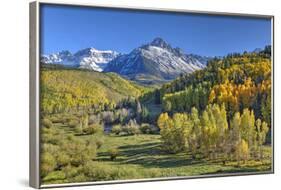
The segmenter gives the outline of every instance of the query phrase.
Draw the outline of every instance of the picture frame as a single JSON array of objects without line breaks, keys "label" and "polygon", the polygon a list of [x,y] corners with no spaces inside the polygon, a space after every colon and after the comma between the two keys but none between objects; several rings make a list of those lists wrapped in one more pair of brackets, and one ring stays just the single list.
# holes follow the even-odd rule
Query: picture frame
[{"label": "picture frame", "polygon": [[[30,186],[36,188],[62,187],[92,185],[141,182],[154,181],[181,180],[186,179],[215,177],[234,176],[265,174],[270,174],[274,173],[274,15],[268,15],[244,14],[236,13],[216,12],[198,11],[175,9],[167,9],[151,7],[139,7],[113,6],[94,4],[42,1],[41,0],[30,3],[30,75],[30,132],[29,130],[30,140],[29,146],[30,154],[30,170],[29,174]],[[41,113],[42,109],[41,101],[42,95],[40,89],[42,85],[42,76],[41,72],[43,68],[41,67],[42,57],[42,23],[42,16],[41,11],[42,7],[47,5],[51,7],[54,6],[70,8],[73,7],[78,9],[97,10],[101,9],[105,11],[110,11],[112,10],[122,12],[129,11],[132,15],[135,12],[140,12],[145,15],[147,13],[179,15],[196,15],[238,18],[268,19],[270,23],[270,33],[271,37],[270,41],[271,49],[271,55],[268,59],[270,63],[270,94],[271,98],[270,103],[270,112],[269,118],[271,123],[269,128],[270,138],[267,143],[271,152],[267,162],[267,169],[259,171],[255,170],[244,171],[232,172],[222,172],[194,175],[185,175],[162,177],[144,177],[128,179],[106,180],[74,182],[64,182],[45,184],[43,182],[40,169],[42,159],[40,159],[42,148],[42,133],[41,135],[42,115]],[[180,76],[178,73],[176,77],[173,80]],[[133,80],[131,77],[129,80]]]}]

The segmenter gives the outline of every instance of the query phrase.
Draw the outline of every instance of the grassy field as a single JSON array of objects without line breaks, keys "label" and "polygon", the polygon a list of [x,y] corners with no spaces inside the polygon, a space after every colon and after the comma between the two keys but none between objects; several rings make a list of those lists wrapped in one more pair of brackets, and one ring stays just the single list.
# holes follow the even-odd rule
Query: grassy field
[{"label": "grassy field", "polygon": [[[99,139],[103,141],[102,146],[97,151],[97,156],[94,161],[95,165],[89,167],[96,167],[97,171],[99,174],[90,179],[85,180],[93,181],[119,179],[136,179],[162,177],[193,176],[208,174],[230,173],[241,172],[271,171],[271,146],[264,146],[265,152],[265,157],[263,161],[250,160],[238,165],[236,161],[232,162],[230,161],[223,163],[222,159],[210,160],[202,158],[200,159],[192,159],[191,155],[187,153],[169,154],[163,151],[161,147],[161,140],[160,135],[144,134],[128,136],[117,136],[109,134],[110,135],[85,135],[77,136],[80,140],[87,141],[95,139]],[[44,184],[75,182],[75,180],[82,182],[79,179],[69,178],[56,179],[56,177],[52,177],[52,173],[43,179]],[[57,123],[56,128],[61,131],[61,135],[74,134],[76,133],[72,129]],[[117,157],[113,162],[110,158],[110,150],[114,148],[120,150]],[[114,178],[111,176],[114,171]]]},{"label": "grassy field", "polygon": [[[238,166],[236,162],[228,162],[224,165],[220,159],[211,162],[205,159],[201,160],[193,160],[188,153],[168,154],[161,150],[161,142],[160,135],[143,135],[127,136],[105,136],[105,142],[101,149],[99,150],[97,160],[104,162],[113,166],[120,165],[124,165],[127,167],[135,168],[144,173],[152,169],[161,177],[172,176],[183,176],[200,175],[214,173],[243,172],[270,170],[270,147],[264,147],[267,151],[266,157],[269,158],[262,162],[256,161],[249,161]],[[113,147],[120,149],[120,154],[115,161],[110,161],[108,151]]]}]

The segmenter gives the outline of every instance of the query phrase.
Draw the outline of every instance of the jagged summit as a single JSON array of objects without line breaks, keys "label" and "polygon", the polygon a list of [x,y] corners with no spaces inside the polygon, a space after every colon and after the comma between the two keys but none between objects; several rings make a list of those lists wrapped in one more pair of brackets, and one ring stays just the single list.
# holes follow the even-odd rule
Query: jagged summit
[{"label": "jagged summit", "polygon": [[159,37],[155,38],[151,43],[150,41],[149,45],[163,48],[171,48],[171,47],[166,41]]},{"label": "jagged summit", "polygon": [[[195,57],[191,55],[185,54],[183,50],[179,48],[173,48],[171,45],[161,38],[157,37],[149,43],[136,48],[128,54],[124,54],[109,62],[105,68],[104,72],[115,72],[134,80],[137,78],[156,78],[160,80],[171,80],[177,77],[182,73],[190,73],[200,69],[204,68],[207,61],[202,61],[205,59],[199,56]],[[198,58],[201,58],[200,62]]]}]

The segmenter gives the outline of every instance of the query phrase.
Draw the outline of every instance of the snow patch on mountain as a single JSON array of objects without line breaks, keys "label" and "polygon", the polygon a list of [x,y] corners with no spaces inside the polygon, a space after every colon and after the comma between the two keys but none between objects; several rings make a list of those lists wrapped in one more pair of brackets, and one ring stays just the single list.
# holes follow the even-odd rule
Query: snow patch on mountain
[{"label": "snow patch on mountain", "polygon": [[86,69],[93,70],[101,72],[105,68],[106,64],[115,58],[120,54],[116,52],[111,50],[98,50],[94,48],[87,48],[77,52],[74,54],[72,54],[68,51],[64,51],[47,55],[42,55],[41,58],[41,62],[47,64],[63,64],[61,65],[76,67]]}]

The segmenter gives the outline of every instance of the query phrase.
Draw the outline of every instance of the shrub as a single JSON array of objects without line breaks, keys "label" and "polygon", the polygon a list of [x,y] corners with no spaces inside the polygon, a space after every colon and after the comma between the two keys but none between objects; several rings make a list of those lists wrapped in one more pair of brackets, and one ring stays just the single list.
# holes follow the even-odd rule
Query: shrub
[{"label": "shrub", "polygon": [[68,165],[61,170],[65,173],[67,179],[68,178],[72,178],[78,175],[79,175],[81,167],[74,167],[70,165]]},{"label": "shrub", "polygon": [[140,176],[139,177],[139,172],[134,168],[132,168],[124,166],[119,166],[113,169],[111,169],[112,171],[111,175],[112,179],[113,180],[122,179],[135,178],[139,178]]},{"label": "shrub", "polygon": [[145,123],[141,125],[139,129],[140,129],[140,131],[144,134],[148,134],[152,133],[151,126],[148,124]]},{"label": "shrub", "polygon": [[46,176],[56,168],[57,164],[54,156],[51,154],[47,152],[44,152],[41,156],[41,176],[44,177]]},{"label": "shrub", "polygon": [[163,172],[162,174],[161,170],[160,170],[157,168],[152,168],[150,169],[146,171],[145,171],[143,175],[149,178],[161,177],[165,177],[165,173]]},{"label": "shrub", "polygon": [[51,172],[45,177],[44,178],[45,181],[58,180],[64,180],[66,177],[65,173],[62,171],[53,171]]},{"label": "shrub", "polygon": [[83,128],[83,132],[86,134],[92,134],[103,133],[104,130],[102,125],[98,124],[93,124],[87,127]]},{"label": "shrub", "polygon": [[77,167],[86,163],[86,162],[91,160],[95,158],[96,156],[96,148],[95,144],[84,142],[75,138],[72,139],[62,145],[62,149],[67,152],[67,153],[71,159],[70,160],[71,165]]},{"label": "shrub", "polygon": [[46,118],[45,118],[43,119],[42,120],[42,125],[45,127],[49,128],[53,126],[53,125],[52,121]]},{"label": "shrub", "polygon": [[49,153],[53,156],[54,156],[61,151],[60,146],[48,143],[43,143],[42,146],[42,151],[48,153]]},{"label": "shrub", "polygon": [[65,120],[60,116],[52,116],[51,118],[50,116],[50,120],[54,123],[63,123]]},{"label": "shrub", "polygon": [[100,123],[101,121],[100,114],[95,114],[97,115],[90,115],[89,119],[89,123],[90,125],[96,123]]},{"label": "shrub", "polygon": [[68,154],[66,152],[62,151],[58,153],[56,160],[57,160],[57,164],[59,167],[63,167],[69,164],[70,162],[70,158]]},{"label": "shrub", "polygon": [[97,148],[97,149],[101,148],[101,147],[104,143],[105,142],[101,139],[97,139],[95,143]]},{"label": "shrub", "polygon": [[120,125],[114,125],[111,130],[111,134],[112,133],[116,135],[119,135],[122,131],[122,129]]},{"label": "shrub", "polygon": [[86,178],[85,174],[81,173],[83,174],[76,175],[75,177],[71,178],[71,182],[85,182],[89,181],[87,177]]},{"label": "shrub", "polygon": [[141,133],[138,127],[136,126],[129,126],[129,135],[133,135],[140,134]]},{"label": "shrub", "polygon": [[83,133],[86,134],[90,135],[95,133],[95,128],[93,127],[86,127],[82,129]]},{"label": "shrub", "polygon": [[52,122],[53,123],[57,123],[58,118],[57,117],[53,115],[53,116],[50,117],[50,119]]},{"label": "shrub", "polygon": [[83,132],[82,123],[78,123],[75,127],[74,130],[75,132],[81,134]]},{"label": "shrub", "polygon": [[130,120],[128,124],[122,128],[122,132],[123,132],[128,135],[131,135],[140,134],[140,131],[139,126],[136,121],[137,120]]},{"label": "shrub", "polygon": [[62,140],[56,135],[51,133],[42,133],[42,135],[41,139],[42,143],[54,144],[55,145],[60,144],[58,143]]},{"label": "shrub", "polygon": [[112,168],[109,166],[102,163],[95,162],[91,161],[88,161],[83,167],[83,173],[92,180],[96,181],[103,180],[112,180]]},{"label": "shrub", "polygon": [[150,125],[151,134],[159,134],[160,129],[156,126],[154,125]]},{"label": "shrub", "polygon": [[68,126],[74,128],[81,123],[76,119],[73,119],[68,122]]},{"label": "shrub", "polygon": [[108,165],[104,163],[89,161],[91,162],[87,162],[83,167],[83,171],[82,171],[89,179],[90,180],[95,181],[104,180],[102,181],[109,180],[125,179],[132,178],[136,178],[138,177],[138,173],[136,169],[134,168],[130,168],[123,166],[114,166]]},{"label": "shrub", "polygon": [[54,127],[48,128],[45,127],[41,129],[41,132],[42,136],[41,141],[44,143],[48,143],[52,144],[57,145],[59,144],[62,138],[62,132],[56,127]]},{"label": "shrub", "polygon": [[140,133],[140,131],[138,127],[134,126],[129,126],[127,125],[122,128],[122,132],[124,132],[124,134],[129,135],[141,134]]},{"label": "shrub", "polygon": [[109,151],[110,157],[110,158],[112,161],[116,159],[119,154],[119,150],[116,148],[114,148]]}]

